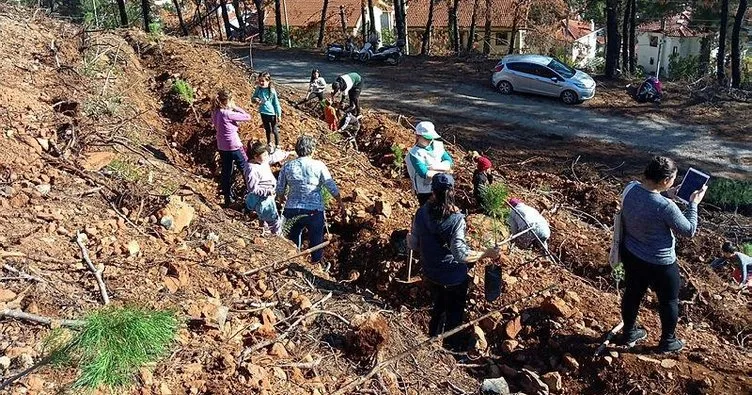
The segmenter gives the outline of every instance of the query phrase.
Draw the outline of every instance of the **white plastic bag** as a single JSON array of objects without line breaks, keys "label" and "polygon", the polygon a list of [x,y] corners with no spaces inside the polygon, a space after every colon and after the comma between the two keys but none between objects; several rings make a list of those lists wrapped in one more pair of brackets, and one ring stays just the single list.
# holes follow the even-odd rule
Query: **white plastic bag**
[{"label": "white plastic bag", "polygon": [[618,212],[614,216],[614,223],[612,243],[609,258],[609,263],[613,269],[622,261],[621,259],[620,248],[623,241],[623,234],[624,232],[622,220],[622,211],[625,195],[635,186],[640,183],[636,181],[632,181],[626,187],[621,196],[621,206]]}]

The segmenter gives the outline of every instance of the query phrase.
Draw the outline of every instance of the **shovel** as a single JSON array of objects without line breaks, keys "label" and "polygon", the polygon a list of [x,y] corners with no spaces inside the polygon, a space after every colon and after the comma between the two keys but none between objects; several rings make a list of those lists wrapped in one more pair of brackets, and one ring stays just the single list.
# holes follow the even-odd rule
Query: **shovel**
[{"label": "shovel", "polygon": [[405,284],[410,284],[418,282],[422,280],[423,279],[419,276],[414,277],[416,278],[412,278],[411,273],[412,275],[413,254],[413,250],[411,249],[409,250],[408,259],[408,271],[406,280],[396,280],[397,282]]}]

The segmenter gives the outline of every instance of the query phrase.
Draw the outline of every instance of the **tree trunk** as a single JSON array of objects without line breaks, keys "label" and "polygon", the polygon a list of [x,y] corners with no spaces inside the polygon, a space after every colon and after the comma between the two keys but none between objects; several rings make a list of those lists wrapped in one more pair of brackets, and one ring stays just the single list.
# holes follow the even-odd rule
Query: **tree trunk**
[{"label": "tree trunk", "polygon": [[452,17],[451,22],[453,30],[453,49],[455,53],[459,54],[460,50],[460,41],[461,43],[460,35],[460,31],[458,21],[458,12],[459,0],[454,0],[452,7]]},{"label": "tree trunk", "polygon": [[245,37],[246,32],[245,23],[244,19],[243,12],[241,9],[240,2],[239,0],[233,0],[233,5],[235,12],[235,14],[239,29],[242,33],[241,37]]},{"label": "tree trunk", "polygon": [[722,0],[722,5],[720,21],[719,42],[717,57],[717,80],[719,84],[724,85],[726,84],[725,66],[726,44],[728,21],[728,16],[729,0]]},{"label": "tree trunk", "polygon": [[283,46],[283,32],[282,19],[281,4],[281,0],[275,0],[275,12],[276,34],[276,46]]},{"label": "tree trunk", "polygon": [[630,26],[628,39],[629,43],[629,68],[630,74],[635,75],[636,73],[636,31],[635,33],[636,25],[636,9],[637,7],[636,0],[631,0],[630,13]]},{"label": "tree trunk", "polygon": [[218,8],[214,7],[216,8],[212,11],[213,16],[215,17],[215,21],[217,25],[217,31],[220,41],[224,40],[222,33],[223,27],[223,26],[217,13]]},{"label": "tree trunk", "polygon": [[375,10],[374,12],[373,0],[368,0],[369,23],[369,32],[372,33],[377,33],[376,29]]},{"label": "tree trunk", "polygon": [[144,25],[144,28],[145,32],[150,33],[151,28],[150,27],[151,22],[150,15],[150,4],[149,0],[142,0],[141,3],[142,13]]},{"label": "tree trunk", "polygon": [[347,27],[345,15],[344,5],[340,5],[339,12],[340,12],[340,16],[341,28],[344,36],[349,36],[348,32],[347,31]]},{"label": "tree trunk", "polygon": [[469,29],[467,44],[467,52],[471,52],[475,41],[475,31],[476,27],[477,11],[479,4],[479,0],[474,0],[471,18],[471,23]]},{"label": "tree trunk", "polygon": [[361,1],[361,15],[362,27],[361,25],[362,38],[364,45],[367,41],[367,32],[368,26],[366,18],[366,11],[365,2]]},{"label": "tree trunk", "polygon": [[483,55],[489,55],[491,51],[490,41],[491,39],[491,30],[492,8],[492,0],[485,0],[485,19],[483,45]]},{"label": "tree trunk", "polygon": [[710,66],[710,58],[712,42],[712,36],[709,34],[707,34],[702,37],[701,42],[701,46],[699,58],[699,72],[700,76],[704,76],[708,73]]},{"label": "tree trunk", "polygon": [[629,33],[630,29],[629,22],[630,24],[631,6],[631,0],[627,0],[623,3],[625,3],[623,16],[622,33],[623,40],[622,41],[622,55],[621,53],[622,61],[622,67],[626,70],[628,66],[629,62]]},{"label": "tree trunk", "polygon": [[[173,4],[176,10],[183,37],[188,35],[188,31],[182,16],[182,11],[178,0],[173,0]],[[118,0],[121,1],[123,0]]]},{"label": "tree trunk", "polygon": [[229,16],[227,7],[226,0],[218,0],[221,2],[220,5],[222,17],[225,33],[225,37],[229,40],[230,37],[232,33],[232,27],[229,20]]},{"label": "tree trunk", "polygon": [[264,36],[265,32],[265,28],[264,24],[265,16],[265,10],[263,0],[254,0],[255,5],[257,14],[258,32],[259,42],[264,44],[265,40]]},{"label": "tree trunk", "polygon": [[421,51],[421,55],[425,55],[429,54],[430,50],[430,38],[433,26],[434,0],[429,0],[429,11],[426,26],[422,40]]},{"label": "tree trunk", "polygon": [[619,60],[620,39],[618,31],[618,0],[607,0],[607,43],[605,65],[605,74],[607,78],[614,78],[616,77]]},{"label": "tree trunk", "polygon": [[404,24],[402,16],[402,4],[401,0],[393,0],[394,11],[395,27],[396,30],[397,42],[405,42],[404,31]]},{"label": "tree trunk", "polygon": [[123,0],[117,0],[118,10],[119,10],[120,22],[121,27],[128,27],[128,18],[126,10],[125,1]]},{"label": "tree trunk", "polygon": [[317,42],[317,47],[322,47],[325,29],[326,15],[328,7],[328,4],[329,0],[323,0],[323,3],[321,17],[319,34]]},{"label": "tree trunk", "polygon": [[740,33],[747,9],[748,5],[748,0],[740,0],[735,19],[732,32],[731,43],[731,86],[734,88],[739,88],[741,84],[741,52]]}]

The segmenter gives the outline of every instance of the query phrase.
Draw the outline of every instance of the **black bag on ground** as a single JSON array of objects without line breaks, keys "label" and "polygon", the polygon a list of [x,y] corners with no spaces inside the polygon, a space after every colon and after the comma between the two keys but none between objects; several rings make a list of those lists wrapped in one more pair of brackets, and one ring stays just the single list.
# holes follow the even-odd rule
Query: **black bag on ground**
[{"label": "black bag on ground", "polygon": [[499,298],[501,294],[502,279],[501,278],[501,268],[497,265],[492,264],[485,266],[485,277],[484,281],[485,289],[485,297],[487,301],[492,302]]}]

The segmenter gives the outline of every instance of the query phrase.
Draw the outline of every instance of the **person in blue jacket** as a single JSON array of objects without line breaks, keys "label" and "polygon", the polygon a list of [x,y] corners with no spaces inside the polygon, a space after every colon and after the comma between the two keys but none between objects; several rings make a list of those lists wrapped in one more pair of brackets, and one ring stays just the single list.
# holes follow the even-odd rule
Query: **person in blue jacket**
[{"label": "person in blue jacket", "polygon": [[[408,247],[419,253],[424,277],[428,284],[433,301],[433,308],[429,325],[429,335],[433,337],[457,327],[463,323],[469,284],[468,269],[476,262],[485,258],[495,258],[499,256],[499,247],[491,247],[482,252],[472,251],[465,240],[466,226],[465,218],[455,203],[454,179],[450,174],[440,173],[432,176],[431,185],[433,197],[428,203],[420,207],[416,213],[408,239]],[[452,350],[465,351],[467,336],[462,334],[456,334],[446,339],[445,345]]]},{"label": "person in blue jacket", "polygon": [[[269,151],[273,153],[279,145],[279,128],[278,123],[281,121],[282,111],[278,95],[271,78],[269,72],[262,72],[257,79],[257,86],[252,97],[252,102],[258,105],[263,127],[266,133],[267,143],[269,147]],[[274,136],[274,141],[272,144],[271,137],[272,133]]]}]

